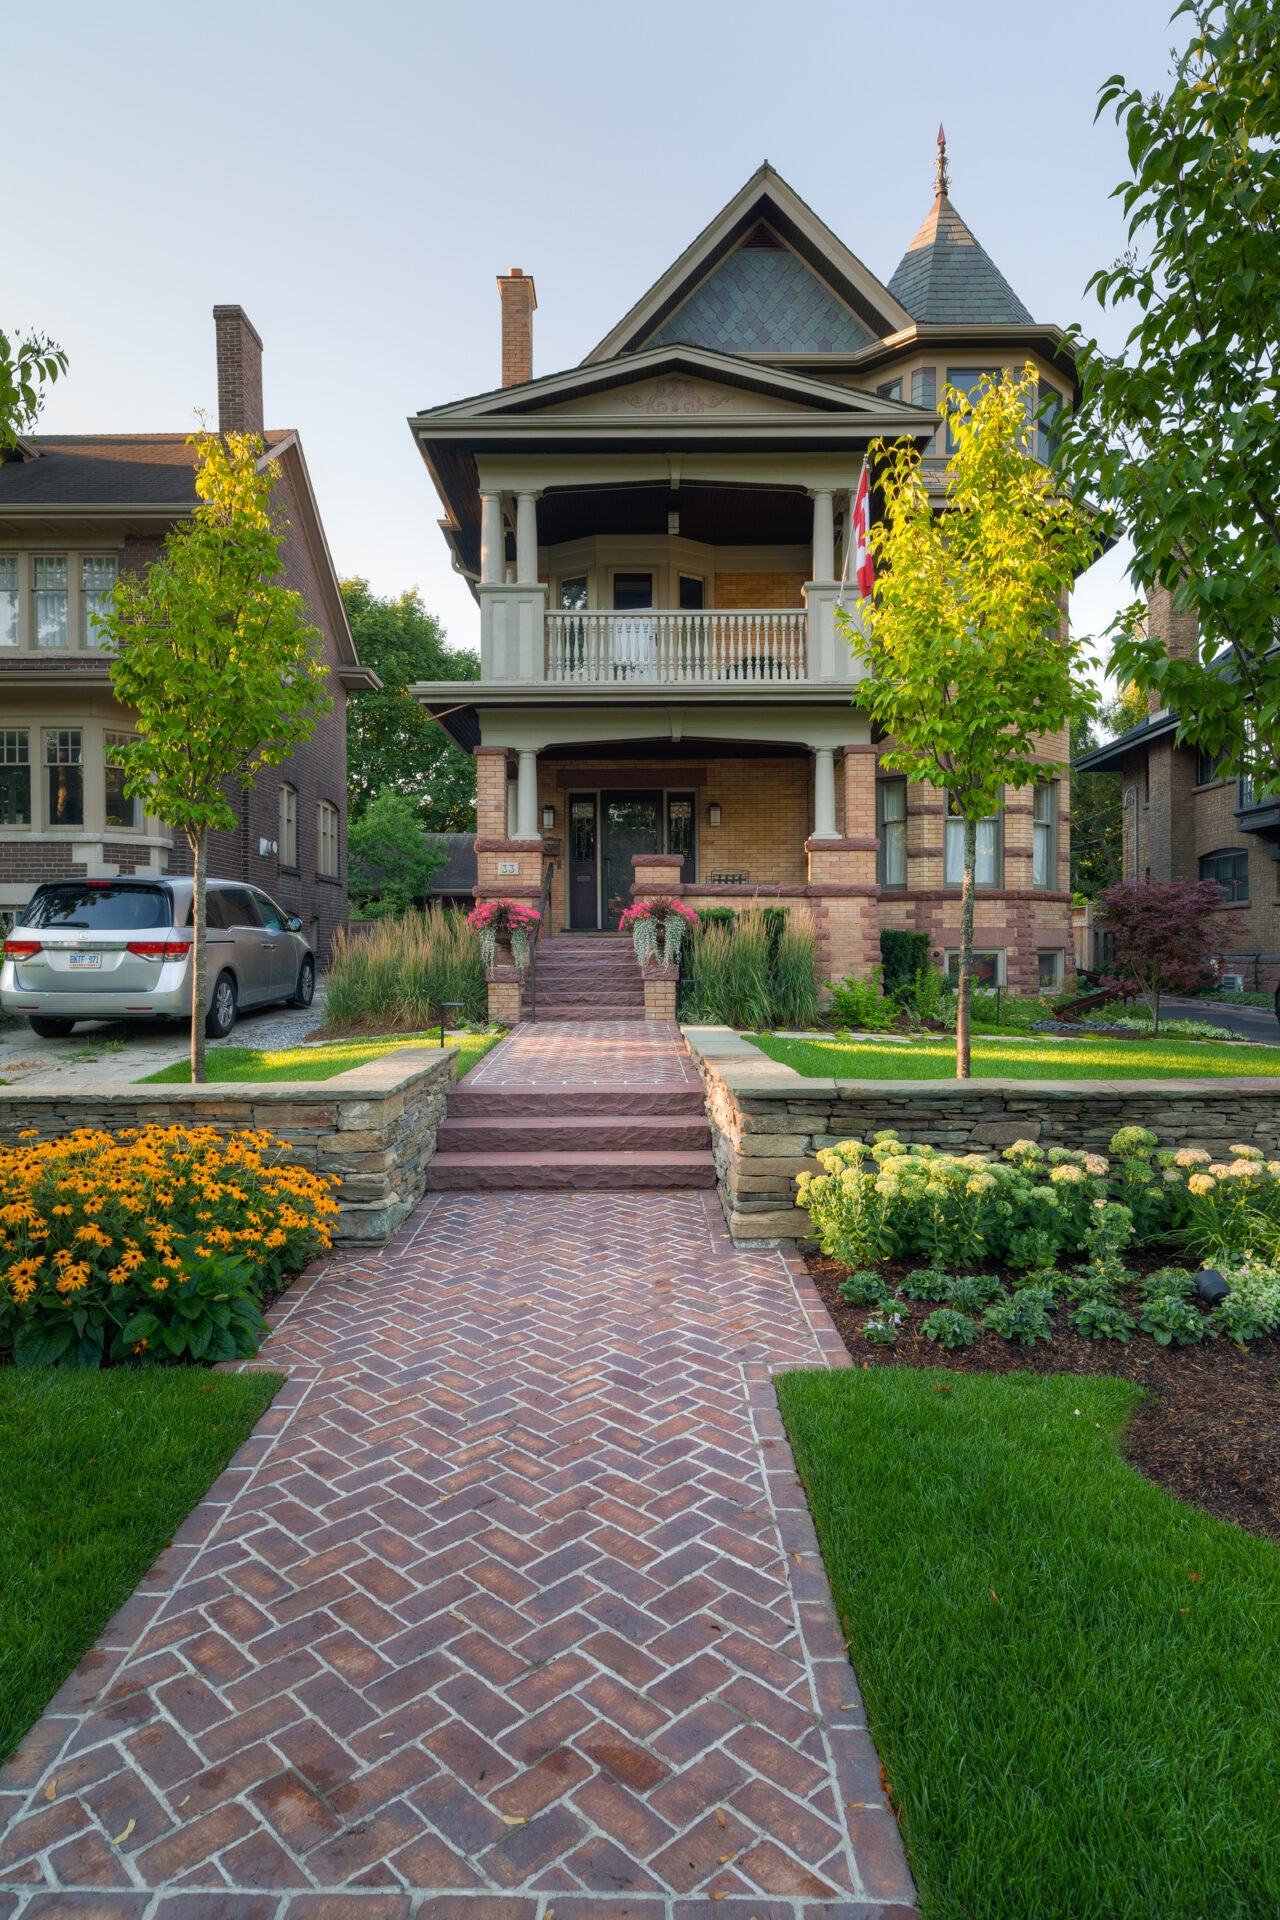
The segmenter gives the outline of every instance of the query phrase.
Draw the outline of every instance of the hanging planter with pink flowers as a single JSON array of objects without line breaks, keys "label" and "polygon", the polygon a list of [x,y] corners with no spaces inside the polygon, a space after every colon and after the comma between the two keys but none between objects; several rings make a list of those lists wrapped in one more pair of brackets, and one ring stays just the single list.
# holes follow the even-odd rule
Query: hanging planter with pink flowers
[{"label": "hanging planter with pink flowers", "polygon": [[694,910],[671,898],[655,898],[635,902],[622,913],[618,930],[631,932],[637,960],[642,967],[652,964],[664,967],[678,966],[685,935],[697,923],[698,915]]}]

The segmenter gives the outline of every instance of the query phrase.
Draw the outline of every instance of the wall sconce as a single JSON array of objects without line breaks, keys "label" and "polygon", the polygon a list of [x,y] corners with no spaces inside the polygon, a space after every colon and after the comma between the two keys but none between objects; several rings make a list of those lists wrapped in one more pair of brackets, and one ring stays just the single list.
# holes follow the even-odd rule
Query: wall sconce
[{"label": "wall sconce", "polygon": [[712,802],[708,806],[708,823],[711,827],[718,828],[722,823],[722,809],[720,803]]},{"label": "wall sconce", "polygon": [[541,813],[542,831],[551,831],[555,825],[555,810],[554,805],[548,804],[543,806]]}]

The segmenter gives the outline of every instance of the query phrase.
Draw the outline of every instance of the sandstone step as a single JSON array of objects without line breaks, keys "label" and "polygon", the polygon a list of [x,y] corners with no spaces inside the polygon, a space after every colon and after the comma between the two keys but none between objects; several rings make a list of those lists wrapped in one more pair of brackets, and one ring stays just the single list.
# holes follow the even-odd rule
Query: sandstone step
[{"label": "sandstone step", "polygon": [[595,1152],[556,1157],[536,1152],[500,1154],[438,1151],[427,1169],[427,1189],[434,1191],[579,1191],[613,1189],[625,1191],[714,1187],[716,1175],[711,1153],[705,1151]]},{"label": "sandstone step", "polygon": [[438,1152],[567,1154],[574,1157],[595,1152],[709,1151],[710,1131],[704,1116],[691,1114],[613,1117],[595,1114],[471,1117],[456,1118],[452,1113],[439,1129]]},{"label": "sandstone step", "polygon": [[700,1084],[665,1087],[620,1083],[602,1086],[587,1084],[474,1086],[465,1081],[448,1093],[448,1118],[453,1118],[605,1115],[616,1118],[635,1116],[704,1114],[704,1095]]}]

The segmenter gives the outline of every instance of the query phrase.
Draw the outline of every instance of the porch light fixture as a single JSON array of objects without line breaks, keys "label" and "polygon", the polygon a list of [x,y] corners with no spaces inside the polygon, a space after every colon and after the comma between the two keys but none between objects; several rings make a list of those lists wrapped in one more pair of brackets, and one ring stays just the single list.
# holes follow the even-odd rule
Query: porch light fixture
[{"label": "porch light fixture", "polygon": [[555,809],[553,804],[545,804],[541,812],[541,823],[543,831],[551,831],[555,825]]},{"label": "porch light fixture", "polygon": [[720,803],[710,802],[708,806],[708,823],[711,827],[718,828],[722,823],[722,809]]}]

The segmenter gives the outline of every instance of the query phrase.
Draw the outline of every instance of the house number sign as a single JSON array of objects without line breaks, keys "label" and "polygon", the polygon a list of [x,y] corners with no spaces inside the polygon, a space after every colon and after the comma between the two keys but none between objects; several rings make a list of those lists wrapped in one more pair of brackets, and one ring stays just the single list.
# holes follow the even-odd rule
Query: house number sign
[{"label": "house number sign", "polygon": [[517,876],[521,869],[518,861],[500,861],[498,865],[499,876]]}]

